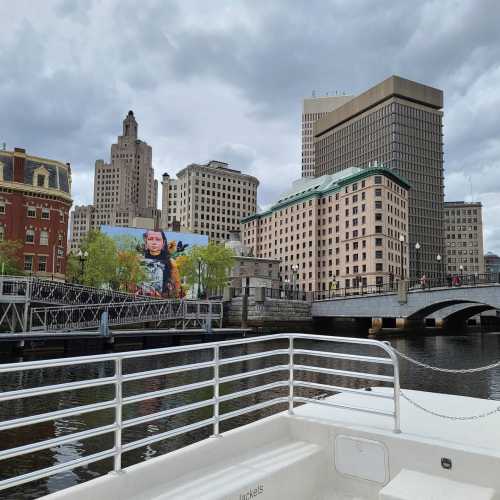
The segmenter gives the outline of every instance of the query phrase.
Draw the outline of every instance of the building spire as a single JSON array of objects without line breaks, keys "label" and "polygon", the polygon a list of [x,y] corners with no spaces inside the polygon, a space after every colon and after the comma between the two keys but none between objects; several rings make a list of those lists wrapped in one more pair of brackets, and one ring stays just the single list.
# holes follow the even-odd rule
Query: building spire
[{"label": "building spire", "polygon": [[123,122],[123,136],[132,138],[137,139],[138,135],[138,125],[135,119],[134,114],[132,110],[130,110],[127,115]]}]

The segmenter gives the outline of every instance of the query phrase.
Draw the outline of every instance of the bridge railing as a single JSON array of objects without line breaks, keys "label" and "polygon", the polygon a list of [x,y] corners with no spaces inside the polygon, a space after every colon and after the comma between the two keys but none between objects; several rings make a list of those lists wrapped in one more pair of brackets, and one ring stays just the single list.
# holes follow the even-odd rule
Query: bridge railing
[{"label": "bridge railing", "polygon": [[313,293],[300,290],[295,290],[284,288],[246,287],[237,287],[232,289],[232,297],[240,297],[246,294],[251,297],[256,295],[256,290],[263,288],[264,290],[264,295],[266,298],[287,300],[310,301]]},{"label": "bridge railing", "polygon": [[[221,302],[203,301],[193,301],[173,299],[141,301],[117,303],[84,305],[56,307],[42,307],[32,308],[30,318],[31,330],[58,331],[79,330],[99,327],[104,323],[109,326],[156,321],[179,320],[202,320],[222,321],[223,309]],[[102,314],[107,314],[104,320]]]},{"label": "bridge railing", "polygon": [[[0,460],[20,460],[19,473],[0,480],[0,491],[111,458],[115,473],[123,469],[122,458],[128,453],[199,429],[218,437],[222,434],[221,424],[252,412],[261,411],[257,419],[287,408],[292,415],[296,405],[307,403],[390,418],[394,432],[400,432],[400,389],[398,359],[393,350],[385,343],[373,340],[302,334],[278,334],[251,338],[150,350],[7,364],[0,365],[0,375],[15,373],[18,380],[27,380],[29,373],[35,372],[41,385],[3,391],[0,395],[0,402],[15,401],[15,408],[26,410],[0,422],[0,431],[13,431],[19,439],[9,440],[0,452]],[[92,427],[82,425],[77,432],[52,435],[36,442],[36,425],[48,422],[48,430],[53,428],[52,422],[65,418],[78,418],[89,415]],[[78,442],[73,454],[57,462],[58,453],[52,454],[54,461],[41,468],[26,471],[26,455]],[[60,394],[59,401],[72,400],[82,389],[88,394],[69,407],[61,405],[51,411],[40,413],[36,404],[30,405],[30,399]],[[364,401],[359,405],[317,397],[343,392],[355,394]],[[359,387],[375,384],[388,384],[389,391],[360,391]],[[91,417],[104,410],[112,413],[107,422]],[[87,450],[87,441],[100,437],[100,446]],[[183,354],[196,354],[196,362],[186,363]],[[102,375],[89,379],[77,374],[96,372]],[[182,424],[172,428],[168,423],[178,418]],[[262,383],[262,376],[273,375],[273,381]],[[145,429],[137,435],[129,434],[133,428]],[[71,381],[64,377],[65,370],[71,370]],[[141,358],[146,369],[142,370],[137,363]],[[167,355],[173,355],[174,365],[168,362]],[[375,404],[382,399],[388,401],[387,405]],[[139,381],[155,382],[141,385]],[[43,380],[57,380],[51,384]]]},{"label": "bridge railing", "polygon": [[[447,287],[473,286],[500,283],[500,275],[496,273],[465,274],[452,274],[439,278],[413,279],[409,281],[409,291],[424,290]],[[360,284],[356,286],[346,287],[340,288],[332,287],[328,290],[323,290],[312,292],[313,296],[313,300],[325,300],[346,297],[388,293],[397,293],[398,289],[398,278],[389,282],[384,282],[379,284],[367,285]]]},{"label": "bridge railing", "polygon": [[0,299],[5,300],[19,299],[33,302],[53,304],[70,304],[74,305],[81,304],[115,303],[152,300],[150,298],[129,293],[106,289],[102,289],[76,284],[60,282],[31,277],[0,276]]}]

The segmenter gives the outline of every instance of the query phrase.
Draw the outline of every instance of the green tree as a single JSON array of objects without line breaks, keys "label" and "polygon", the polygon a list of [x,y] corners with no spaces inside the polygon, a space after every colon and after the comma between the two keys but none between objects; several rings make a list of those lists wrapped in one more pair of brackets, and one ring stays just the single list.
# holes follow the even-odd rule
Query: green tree
[{"label": "green tree", "polygon": [[231,270],[234,264],[234,253],[232,249],[226,247],[222,244],[210,243],[206,246],[193,246],[184,259],[179,262],[179,269],[181,277],[185,279],[190,288],[197,287],[199,282],[201,286],[201,290],[206,295],[220,290],[227,284]]},{"label": "green tree", "polygon": [[117,248],[113,239],[99,231],[90,231],[81,246],[81,250],[88,253],[84,266],[83,280],[83,284],[96,287],[110,286],[114,288],[117,286]]},{"label": "green tree", "polygon": [[144,267],[140,256],[135,249],[130,250],[119,250],[117,254],[117,268],[116,279],[120,290],[133,293],[137,290],[137,285],[145,281],[146,277],[146,271]]},{"label": "green tree", "polygon": [[66,270],[66,281],[72,283],[79,283],[82,277],[81,274],[81,263],[79,258],[75,254],[70,253],[67,257]]},{"label": "green tree", "polygon": [[4,241],[0,241],[0,272],[5,275],[20,275],[25,273],[22,271],[21,252],[23,245],[20,241],[10,240],[6,240]]}]

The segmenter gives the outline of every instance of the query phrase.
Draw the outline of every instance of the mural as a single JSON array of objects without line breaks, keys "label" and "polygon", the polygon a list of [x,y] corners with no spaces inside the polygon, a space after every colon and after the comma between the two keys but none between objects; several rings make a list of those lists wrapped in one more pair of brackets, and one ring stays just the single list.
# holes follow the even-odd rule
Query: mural
[{"label": "mural", "polygon": [[136,293],[149,296],[169,298],[177,298],[185,296],[184,294],[176,260],[183,255],[194,245],[202,246],[208,244],[208,236],[188,233],[168,232],[157,230],[123,227],[101,226],[101,231],[115,240],[120,248],[126,241],[126,246],[136,248],[146,275],[144,282],[138,284]]}]

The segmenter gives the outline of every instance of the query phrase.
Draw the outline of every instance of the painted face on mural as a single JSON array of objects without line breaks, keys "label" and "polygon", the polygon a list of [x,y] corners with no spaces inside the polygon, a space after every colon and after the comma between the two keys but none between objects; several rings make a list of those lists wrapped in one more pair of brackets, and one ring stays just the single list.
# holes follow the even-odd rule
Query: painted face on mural
[{"label": "painted face on mural", "polygon": [[162,250],[164,242],[162,237],[161,232],[153,231],[148,231],[146,237],[146,248],[151,255],[155,256],[160,254]]}]

